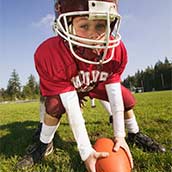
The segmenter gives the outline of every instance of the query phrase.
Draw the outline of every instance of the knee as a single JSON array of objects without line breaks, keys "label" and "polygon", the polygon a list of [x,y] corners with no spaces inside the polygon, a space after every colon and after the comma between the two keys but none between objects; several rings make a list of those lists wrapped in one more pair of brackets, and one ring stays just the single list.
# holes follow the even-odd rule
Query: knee
[{"label": "knee", "polygon": [[131,97],[125,102],[124,103],[124,107],[125,111],[127,111],[133,109],[136,103],[136,101],[134,97],[133,96],[129,96]]},{"label": "knee", "polygon": [[45,103],[46,113],[53,117],[55,117],[59,119],[64,112],[65,114],[65,109],[63,105],[59,96],[58,95],[56,96],[48,96],[46,99]]},{"label": "knee", "polygon": [[134,108],[135,104],[130,104],[129,106],[125,106],[124,109],[125,112],[130,110]]},{"label": "knee", "polygon": [[130,90],[129,90],[123,86],[122,87],[122,93],[124,105],[125,112],[126,111],[133,109],[136,103],[136,101]]}]

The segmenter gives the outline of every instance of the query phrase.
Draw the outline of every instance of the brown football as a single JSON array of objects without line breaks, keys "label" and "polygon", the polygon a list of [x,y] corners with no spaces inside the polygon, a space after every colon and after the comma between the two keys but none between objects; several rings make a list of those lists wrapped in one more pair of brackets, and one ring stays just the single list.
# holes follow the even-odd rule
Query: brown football
[{"label": "brown football", "polygon": [[126,152],[121,147],[118,152],[113,151],[114,143],[112,139],[106,138],[99,138],[94,145],[94,149],[98,152],[109,152],[109,156],[106,158],[99,158],[96,163],[96,172],[131,172],[131,167],[129,159]]}]

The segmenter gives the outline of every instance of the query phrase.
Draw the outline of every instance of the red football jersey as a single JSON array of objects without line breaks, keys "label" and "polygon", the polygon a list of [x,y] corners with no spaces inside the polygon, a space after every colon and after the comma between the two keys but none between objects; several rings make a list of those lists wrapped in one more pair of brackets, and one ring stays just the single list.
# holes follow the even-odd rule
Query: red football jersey
[{"label": "red football jersey", "polygon": [[[109,62],[101,66],[99,65],[87,64],[76,59],[72,54],[65,40],[58,36],[49,39],[43,42],[38,48],[35,53],[35,65],[40,78],[40,89],[43,96],[47,96],[56,95],[77,89],[79,91],[84,92],[88,90],[90,97],[100,98],[99,99],[107,100],[107,96],[105,90],[105,84],[112,83],[120,82],[120,77],[126,65],[127,61],[127,52],[124,45],[121,40],[119,45],[115,49],[113,59]],[[107,59],[110,54],[110,50],[108,50]]]}]

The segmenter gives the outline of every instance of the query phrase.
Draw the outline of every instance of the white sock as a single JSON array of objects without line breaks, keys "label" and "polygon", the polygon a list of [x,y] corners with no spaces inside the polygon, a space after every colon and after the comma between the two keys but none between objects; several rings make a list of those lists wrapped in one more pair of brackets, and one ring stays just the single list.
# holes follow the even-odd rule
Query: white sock
[{"label": "white sock", "polygon": [[43,121],[43,123],[40,136],[40,141],[46,144],[51,142],[53,140],[54,136],[55,133],[60,123],[60,122],[55,126],[50,126],[46,125]]},{"label": "white sock", "polygon": [[93,99],[95,98],[91,99],[91,107],[94,107],[95,105],[95,99]]},{"label": "white sock", "polygon": [[135,133],[139,132],[139,127],[136,120],[135,116],[131,117],[133,118],[125,119],[125,124],[126,128],[128,131],[128,133]]}]

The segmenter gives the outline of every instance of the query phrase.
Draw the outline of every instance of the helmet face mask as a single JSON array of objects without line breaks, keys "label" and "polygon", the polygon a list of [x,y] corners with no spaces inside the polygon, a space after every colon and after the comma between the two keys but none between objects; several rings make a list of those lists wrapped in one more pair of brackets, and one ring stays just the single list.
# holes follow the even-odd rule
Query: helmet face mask
[{"label": "helmet face mask", "polygon": [[[59,1],[58,3],[55,7],[57,11],[56,12],[56,17],[57,17],[54,24],[54,31],[67,41],[68,41],[70,49],[73,55],[78,59],[86,63],[93,64],[103,64],[108,62],[112,59],[114,52],[114,48],[119,45],[120,39],[121,38],[118,32],[119,31],[120,21],[120,16],[117,12],[117,7],[115,3],[111,2],[103,1],[81,0],[80,0],[81,6],[78,10],[67,9],[62,5],[64,1],[70,1],[68,0],[62,0],[61,5]],[[72,23],[73,18],[74,18],[78,16],[87,16],[88,20],[105,20],[107,25],[106,28],[105,33],[103,33],[100,36],[101,39],[91,39],[83,37],[76,35]],[[76,54],[73,48],[73,46],[80,46],[86,48],[92,49],[93,51],[96,50],[102,50],[102,48],[104,53],[103,53],[101,59],[100,57],[98,61],[91,61],[84,58]],[[107,55],[108,49],[112,49],[111,54],[111,56],[107,59],[105,59],[106,55]],[[113,40],[109,38],[111,34],[113,30],[114,36]],[[87,6],[82,7],[82,4],[84,4],[84,2],[87,2]],[[63,12],[66,10],[68,12]],[[74,0],[77,1],[79,0]],[[113,24],[113,29],[112,27]]]}]

